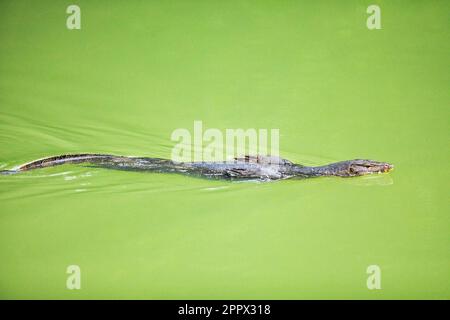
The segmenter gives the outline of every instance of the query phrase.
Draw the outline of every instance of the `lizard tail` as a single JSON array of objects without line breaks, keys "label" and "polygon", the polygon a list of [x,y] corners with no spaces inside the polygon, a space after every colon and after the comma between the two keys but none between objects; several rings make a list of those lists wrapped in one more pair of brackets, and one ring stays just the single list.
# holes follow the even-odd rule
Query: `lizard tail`
[{"label": "lizard tail", "polygon": [[96,163],[108,160],[121,159],[125,157],[123,157],[106,154],[64,154],[66,155],[53,156],[40,159],[29,162],[10,170],[1,170],[0,173],[3,174],[13,174],[34,169],[49,167],[70,163]]}]

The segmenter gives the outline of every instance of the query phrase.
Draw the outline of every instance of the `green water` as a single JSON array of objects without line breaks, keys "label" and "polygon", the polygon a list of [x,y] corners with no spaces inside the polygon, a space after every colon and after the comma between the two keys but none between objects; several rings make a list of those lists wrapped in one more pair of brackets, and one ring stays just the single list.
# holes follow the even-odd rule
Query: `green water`
[{"label": "green water", "polygon": [[[92,152],[169,158],[174,144],[169,138],[175,128],[192,128],[194,120],[201,120],[208,128],[280,128],[280,155],[296,162],[314,165],[361,157],[391,162],[396,166],[392,174],[351,179],[331,178],[263,183],[238,183],[205,180],[176,175],[117,171],[70,165],[44,169],[17,175],[0,177],[0,298],[145,298],[152,299],[181,298],[295,299],[338,298],[388,299],[393,298],[450,298],[449,203],[449,36],[450,6],[448,1],[377,1],[381,8],[382,30],[367,30],[367,7],[372,1],[81,1],[81,30],[66,29],[68,1],[1,1],[0,11],[0,167],[7,168],[38,158],[63,153]],[[81,269],[81,290],[66,289],[66,267],[77,264]],[[367,290],[367,266],[378,265],[381,270],[381,290]]]}]

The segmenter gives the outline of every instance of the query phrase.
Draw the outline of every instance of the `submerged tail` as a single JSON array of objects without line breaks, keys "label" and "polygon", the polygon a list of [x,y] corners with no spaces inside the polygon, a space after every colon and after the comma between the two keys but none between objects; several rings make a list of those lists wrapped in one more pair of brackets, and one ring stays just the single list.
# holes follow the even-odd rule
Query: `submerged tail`
[{"label": "submerged tail", "polygon": [[30,162],[9,170],[4,170],[0,171],[0,174],[13,174],[34,169],[50,167],[65,164],[73,164],[88,163],[95,166],[115,169],[130,170],[162,171],[169,170],[173,170],[176,166],[171,160],[156,158],[148,158],[124,156],[120,156],[108,154],[66,154],[64,155],[54,156],[36,160]]},{"label": "submerged tail", "polygon": [[20,171],[14,170],[0,170],[0,174],[6,175],[18,173]]},{"label": "submerged tail", "polygon": [[53,156],[40,159],[30,162],[24,164],[20,166],[13,169],[0,171],[1,174],[13,174],[34,169],[42,168],[60,165],[70,163],[97,163],[108,160],[122,159],[126,157],[117,156],[106,154],[64,154],[66,155]]}]

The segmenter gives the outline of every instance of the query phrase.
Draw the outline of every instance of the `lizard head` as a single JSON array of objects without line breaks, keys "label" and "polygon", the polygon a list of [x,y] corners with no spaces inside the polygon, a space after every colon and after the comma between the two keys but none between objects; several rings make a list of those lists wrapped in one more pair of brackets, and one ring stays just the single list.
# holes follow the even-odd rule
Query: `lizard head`
[{"label": "lizard head", "polygon": [[372,160],[357,159],[355,160],[351,160],[338,163],[338,170],[336,175],[346,177],[361,176],[371,174],[385,173],[393,170],[394,166],[391,164],[385,162],[381,162]]}]

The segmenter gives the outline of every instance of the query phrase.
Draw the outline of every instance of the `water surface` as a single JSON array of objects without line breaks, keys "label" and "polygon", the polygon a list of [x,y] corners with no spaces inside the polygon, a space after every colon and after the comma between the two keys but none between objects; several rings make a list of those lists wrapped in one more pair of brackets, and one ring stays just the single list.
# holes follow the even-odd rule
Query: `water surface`
[{"label": "water surface", "polygon": [[[194,120],[202,120],[207,128],[280,128],[280,155],[296,162],[313,165],[360,157],[392,162],[396,168],[393,174],[352,179],[328,178],[260,183],[232,183],[173,175],[118,171],[69,165],[0,178],[0,298],[243,298],[287,299],[316,298],[449,298],[449,220],[448,216],[449,146],[449,3],[445,1],[378,1],[382,9],[382,30],[369,31],[366,27],[366,9],[370,1],[333,2],[329,1],[142,1],[81,1],[82,30],[66,30],[66,3],[51,1],[2,1],[0,9],[0,166],[6,168],[49,155],[89,152],[169,158],[174,144],[169,137],[175,128],[192,128]],[[82,290],[66,290],[67,265],[79,265],[82,273]],[[382,290],[368,290],[366,268],[374,263],[382,269]]]}]

